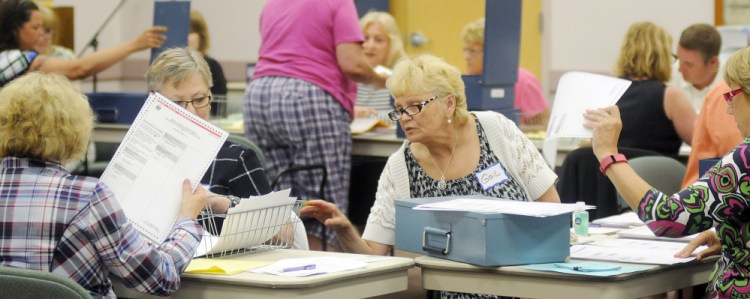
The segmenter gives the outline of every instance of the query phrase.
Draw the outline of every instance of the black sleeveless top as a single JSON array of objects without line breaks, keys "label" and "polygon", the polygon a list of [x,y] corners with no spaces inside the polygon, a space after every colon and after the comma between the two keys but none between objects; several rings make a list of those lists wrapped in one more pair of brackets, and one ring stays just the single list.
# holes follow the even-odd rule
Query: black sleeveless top
[{"label": "black sleeveless top", "polygon": [[669,156],[677,156],[682,141],[676,131],[672,122],[667,116],[664,109],[664,97],[666,85],[655,80],[634,81],[617,103],[620,110],[623,128],[619,140],[618,146],[650,150]]}]

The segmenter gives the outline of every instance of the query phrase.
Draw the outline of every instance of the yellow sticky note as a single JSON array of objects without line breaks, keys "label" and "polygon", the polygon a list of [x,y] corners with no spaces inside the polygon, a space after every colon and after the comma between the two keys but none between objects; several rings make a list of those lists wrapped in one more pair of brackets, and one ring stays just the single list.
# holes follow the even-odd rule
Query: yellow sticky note
[{"label": "yellow sticky note", "polygon": [[266,266],[272,262],[266,262],[245,260],[227,259],[203,258],[198,259],[193,259],[186,269],[185,273],[214,274],[229,275],[239,273],[251,269]]}]

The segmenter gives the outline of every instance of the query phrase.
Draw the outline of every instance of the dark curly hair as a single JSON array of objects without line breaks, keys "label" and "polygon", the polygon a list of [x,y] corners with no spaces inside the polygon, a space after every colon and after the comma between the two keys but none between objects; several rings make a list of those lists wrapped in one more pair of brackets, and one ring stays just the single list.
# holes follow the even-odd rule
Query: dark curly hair
[{"label": "dark curly hair", "polygon": [[32,11],[38,10],[38,6],[33,1],[27,0],[0,0],[0,51],[19,48],[19,43],[16,35],[16,31],[29,21]]}]

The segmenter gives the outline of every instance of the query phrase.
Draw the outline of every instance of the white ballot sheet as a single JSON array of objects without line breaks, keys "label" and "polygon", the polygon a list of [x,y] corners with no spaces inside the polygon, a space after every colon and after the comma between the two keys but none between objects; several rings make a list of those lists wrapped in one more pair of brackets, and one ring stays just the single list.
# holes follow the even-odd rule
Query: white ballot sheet
[{"label": "white ballot sheet", "polygon": [[228,211],[219,236],[214,236],[204,233],[205,238],[194,256],[200,256],[208,254],[214,254],[253,247],[264,243],[274,237],[286,225],[290,225],[290,232],[293,227],[290,218],[296,198],[289,196],[291,189],[274,192],[265,195],[242,199],[238,205]]},{"label": "white ballot sheet", "polygon": [[146,101],[102,176],[101,180],[112,190],[129,220],[147,239],[156,244],[163,242],[175,223],[182,202],[182,181],[189,178],[193,189],[199,184],[200,180],[226,139],[228,134],[157,93],[152,93]]},{"label": "white ballot sheet", "polygon": [[[448,211],[457,211],[487,213],[498,213],[539,217],[553,216],[577,211],[580,207],[575,204],[547,203],[548,202],[527,202],[507,200],[492,200],[484,199],[456,198],[458,199],[449,200],[433,203],[417,205],[412,209],[417,210]],[[587,210],[593,208],[593,206],[586,206]]]},{"label": "white ballot sheet", "polygon": [[[570,253],[571,258],[610,261],[632,263],[669,265],[679,263],[688,262],[696,259],[692,256],[687,258],[677,258],[673,256],[685,247],[686,243],[646,240],[622,239],[603,239],[583,245],[575,245],[571,246]],[[694,252],[699,252],[706,249],[706,246],[700,246]]]},{"label": "white ballot sheet", "polygon": [[586,110],[607,107],[615,104],[629,87],[632,81],[602,75],[580,72],[568,72],[560,78],[555,96],[554,103],[548,125],[546,137],[543,144],[543,155],[548,164],[554,168],[556,162],[557,140],[562,137],[583,138],[592,138],[592,131],[583,127],[584,120],[583,115]]}]

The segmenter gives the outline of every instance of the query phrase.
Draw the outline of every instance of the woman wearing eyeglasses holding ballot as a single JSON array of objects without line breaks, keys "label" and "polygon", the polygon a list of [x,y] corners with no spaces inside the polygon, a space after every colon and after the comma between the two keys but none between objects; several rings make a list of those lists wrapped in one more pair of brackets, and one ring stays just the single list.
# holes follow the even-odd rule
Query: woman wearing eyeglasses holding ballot
[{"label": "woman wearing eyeglasses holding ballot", "polygon": [[[585,112],[586,126],[594,131],[592,143],[595,155],[601,161],[601,168],[621,193],[628,204],[655,234],[662,236],[679,237],[716,228],[716,233],[707,232],[700,235],[701,241],[709,245],[717,243],[721,245],[721,256],[716,263],[708,284],[707,293],[712,298],[743,298],[750,295],[750,287],[746,284],[750,276],[750,196],[750,138],[742,142],[696,182],[676,194],[670,195],[659,192],[638,176],[617,151],[617,144],[622,126],[619,109],[615,106]],[[732,90],[724,95],[729,105],[727,112],[734,117],[743,136],[750,136],[750,48],[745,48],[732,55],[727,62],[723,77]],[[719,250],[716,246],[712,246],[713,254]],[[690,253],[683,251],[680,255]]]},{"label": "woman wearing eyeglasses holding ballot", "polygon": [[[148,89],[152,92],[158,92],[204,120],[208,120],[211,108],[212,95],[210,90],[212,82],[212,75],[208,65],[200,52],[187,48],[174,48],[162,52],[152,63],[147,74]],[[221,195],[230,195],[237,198],[247,198],[252,196],[263,195],[271,192],[270,182],[257,154],[254,151],[226,140],[202,179],[201,183],[208,186],[210,193]],[[216,213],[224,213],[239,202],[233,202],[227,197],[209,196],[209,204]],[[295,231],[301,233],[294,237],[293,247],[297,249],[308,249],[304,226],[299,221]],[[217,218],[215,234],[220,232],[222,222]]]},{"label": "woman wearing eyeglasses holding ballot", "polygon": [[[318,200],[308,202],[300,214],[313,216],[338,233],[343,249],[348,252],[383,255],[388,255],[395,243],[395,199],[469,195],[479,195],[523,201],[560,202],[554,183],[557,176],[545,163],[539,152],[510,119],[494,112],[468,112],[463,81],[459,69],[434,56],[424,55],[411,59],[406,59],[396,64],[393,74],[387,81],[386,85],[395,98],[395,109],[388,116],[393,120],[399,122],[405,133],[407,139],[399,150],[391,155],[380,178],[375,201],[370,213],[362,238],[343,213],[332,204]],[[485,181],[479,181],[480,176],[491,177]]]}]

